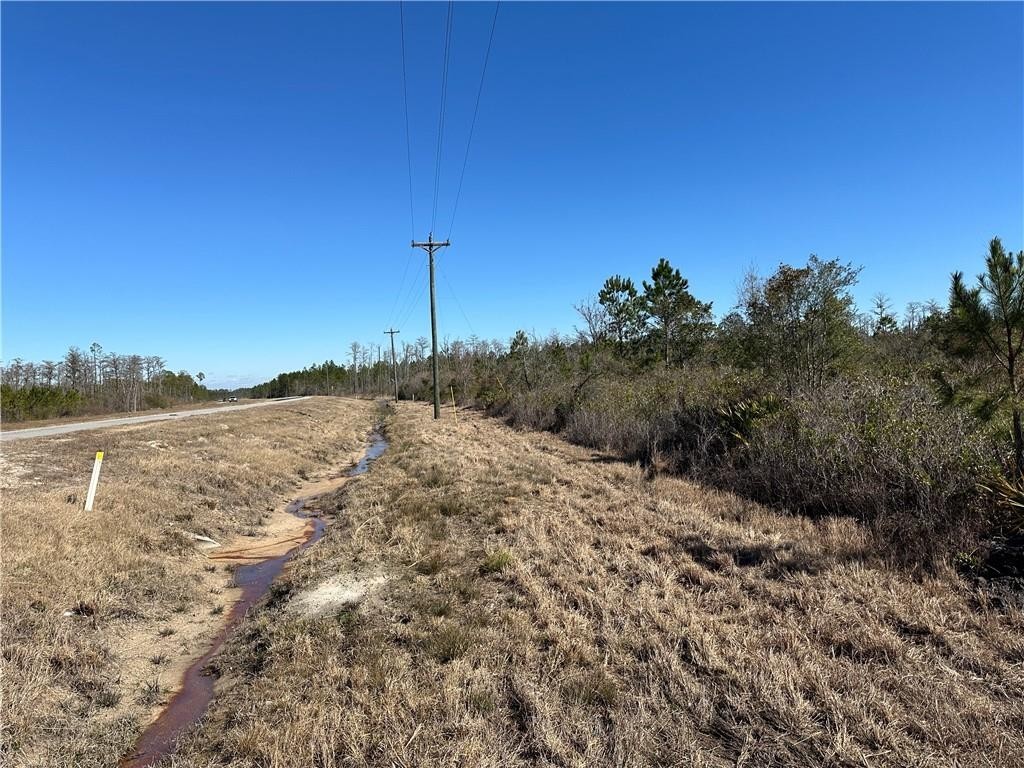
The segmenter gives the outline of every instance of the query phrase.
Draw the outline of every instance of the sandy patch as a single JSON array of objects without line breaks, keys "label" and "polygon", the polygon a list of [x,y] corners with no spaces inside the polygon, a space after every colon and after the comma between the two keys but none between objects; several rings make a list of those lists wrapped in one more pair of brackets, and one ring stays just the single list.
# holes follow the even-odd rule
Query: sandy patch
[{"label": "sandy patch", "polygon": [[[207,606],[194,605],[149,621],[143,626],[126,624],[111,632],[111,648],[117,648],[119,688],[124,694],[126,704],[139,703],[136,699],[146,686],[158,685],[160,692],[139,721],[144,724],[155,720],[167,702],[180,688],[186,670],[204,651],[208,644],[211,631],[218,631],[227,619],[231,607],[241,594],[241,590],[232,588],[230,574],[218,568],[217,573],[203,573],[203,583],[208,592],[216,596],[217,612],[213,611]],[[109,714],[112,720],[125,714],[124,707],[116,707]]]},{"label": "sandy patch", "polygon": [[[150,708],[149,717],[142,720],[146,725],[157,719],[168,702],[181,687],[184,675],[196,658],[206,651],[212,626],[216,634],[230,619],[231,610],[243,592],[232,586],[232,579],[223,577],[222,567],[260,563],[285,554],[309,540],[315,526],[314,520],[306,515],[317,498],[341,488],[352,478],[346,475],[307,481],[292,495],[295,500],[281,504],[262,524],[256,537],[236,536],[222,543],[190,533],[196,547],[204,552],[209,560],[218,562],[216,575],[204,574],[210,592],[220,595],[223,600],[221,611],[193,610],[169,617],[160,624],[162,631],[155,637],[134,637],[122,641],[122,675],[130,690],[137,690],[149,680],[158,679],[162,693],[158,704]],[[312,615],[327,615],[337,606],[355,603],[370,589],[379,585],[375,580],[361,581],[350,579],[348,591],[327,589],[313,599],[321,612]],[[355,452],[352,465],[361,453]]]},{"label": "sandy patch", "polygon": [[359,603],[368,595],[376,591],[389,580],[387,576],[379,573],[357,573],[337,574],[326,581],[301,593],[292,599],[290,605],[292,610],[308,618],[318,618],[333,615],[346,608]]},{"label": "sandy patch", "polygon": [[22,464],[12,461],[0,453],[0,489],[13,489],[25,484],[26,478],[30,477],[32,473],[31,470]]},{"label": "sandy patch", "polygon": [[261,561],[282,555],[307,540],[314,526],[313,520],[279,510],[272,515],[260,529],[261,536],[255,537],[236,536],[221,547],[214,547],[199,541],[195,542],[198,547],[207,550],[209,559],[221,563],[248,563]]},{"label": "sandy patch", "polygon": [[259,537],[237,536],[216,546],[196,540],[196,547],[209,551],[208,558],[220,562],[250,563],[283,555],[308,539],[315,524],[308,513],[315,500],[319,497],[342,488],[351,478],[347,476],[335,476],[304,483],[295,494],[296,500],[278,508],[260,527]]}]

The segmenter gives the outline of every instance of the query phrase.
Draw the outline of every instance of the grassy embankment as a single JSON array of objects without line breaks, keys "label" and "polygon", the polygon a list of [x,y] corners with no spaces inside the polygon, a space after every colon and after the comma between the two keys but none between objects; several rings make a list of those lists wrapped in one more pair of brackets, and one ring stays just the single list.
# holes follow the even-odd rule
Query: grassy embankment
[{"label": "grassy embankment", "polygon": [[[231,564],[211,561],[197,548],[191,534],[204,534],[231,547],[265,543],[268,533],[287,538],[297,521],[281,511],[285,502],[300,494],[302,483],[338,473],[359,456],[377,413],[372,401],[320,398],[192,419],[3,444],[2,507],[3,674],[1,763],[10,766],[114,766],[178,683],[188,661],[202,653],[237,595],[231,584]],[[82,505],[96,449],[107,451],[94,512],[83,513]]]},{"label": "grassy embankment", "polygon": [[674,477],[649,477],[640,469],[544,434],[519,432],[470,414],[434,425],[428,408],[404,403],[389,423],[390,449],[362,482],[332,499],[340,517],[323,541],[303,555],[265,606],[247,621],[218,663],[225,683],[206,721],[182,744],[173,766],[514,765],[908,766],[1024,764],[1024,614],[1014,606],[994,604],[948,572],[915,577],[876,558],[868,532],[851,520],[784,517],[748,501]]}]

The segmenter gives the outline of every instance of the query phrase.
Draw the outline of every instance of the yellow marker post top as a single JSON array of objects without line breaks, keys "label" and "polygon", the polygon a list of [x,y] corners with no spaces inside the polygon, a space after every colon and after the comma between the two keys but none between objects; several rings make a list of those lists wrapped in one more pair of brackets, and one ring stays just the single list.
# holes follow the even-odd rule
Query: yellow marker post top
[{"label": "yellow marker post top", "polygon": [[96,461],[101,461],[103,460],[104,452],[102,451],[98,451],[96,455]]}]

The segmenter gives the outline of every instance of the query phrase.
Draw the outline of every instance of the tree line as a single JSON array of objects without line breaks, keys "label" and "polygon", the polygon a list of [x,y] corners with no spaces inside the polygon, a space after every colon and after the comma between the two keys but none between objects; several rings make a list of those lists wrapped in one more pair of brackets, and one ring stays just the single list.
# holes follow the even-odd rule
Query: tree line
[{"label": "tree line", "polygon": [[[421,336],[411,342],[396,343],[395,365],[393,367],[390,346],[352,342],[349,348],[350,365],[329,360],[294,371],[280,373],[272,379],[242,391],[253,398],[268,398],[309,395],[393,395],[396,369],[402,396],[407,399],[425,399],[430,396],[430,380],[424,378],[430,371],[429,339]],[[445,339],[439,345],[439,359],[444,360],[447,371],[463,381],[474,359],[502,354],[504,347],[499,341],[484,342],[474,337],[467,341]]]},{"label": "tree line", "polygon": [[[1024,253],[1009,251],[994,237],[975,280],[953,274],[946,302],[914,302],[897,314],[886,295],[876,294],[869,307],[858,307],[852,294],[862,270],[853,264],[811,255],[804,263],[781,264],[768,275],[746,274],[733,305],[718,320],[676,266],[661,258],[643,280],[612,274],[576,307],[580,320],[573,333],[538,337],[520,329],[510,341],[444,340],[439,355],[443,391],[515,423],[558,432],[571,440],[698,479],[795,512],[852,515],[866,522],[892,557],[928,564],[955,551],[962,562],[981,569],[985,554],[1024,535],[1024,436],[1021,423],[1020,355],[1024,346]],[[368,346],[354,344],[351,365],[331,368],[337,393],[388,394],[388,356],[375,357]],[[427,400],[430,396],[430,357],[426,338],[402,345],[397,372],[401,398]],[[321,387],[322,369],[291,373],[292,386]]]},{"label": "tree line", "polygon": [[14,359],[0,367],[0,405],[5,422],[113,412],[131,412],[149,408],[159,408],[181,403],[216,399],[225,395],[225,391],[207,389],[202,383],[206,376],[201,371],[193,375],[184,370],[176,372],[166,369],[166,361],[158,356],[105,352],[99,343],[93,343],[86,352],[72,345],[61,359],[36,362]]}]

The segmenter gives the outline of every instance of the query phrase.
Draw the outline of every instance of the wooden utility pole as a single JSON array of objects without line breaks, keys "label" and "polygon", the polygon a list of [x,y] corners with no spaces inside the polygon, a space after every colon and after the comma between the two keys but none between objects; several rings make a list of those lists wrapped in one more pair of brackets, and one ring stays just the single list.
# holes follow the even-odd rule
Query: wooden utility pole
[{"label": "wooden utility pole", "polygon": [[394,394],[395,402],[398,402],[399,398],[398,372],[394,342],[394,335],[400,332],[394,329],[389,329],[383,333],[390,334],[391,344],[391,353],[393,370],[394,384]]},{"label": "wooden utility pole", "polygon": [[429,233],[427,242],[412,242],[412,247],[424,249],[429,254],[429,273],[432,343],[432,368],[434,419],[440,419],[440,398],[438,364],[436,309],[435,288],[435,274],[434,255],[435,251],[441,248],[450,246],[450,242],[446,240],[442,242],[433,241],[431,232]]},{"label": "wooden utility pole", "polygon": [[358,360],[359,346],[358,342],[353,342],[351,346],[351,351],[353,363],[353,393],[358,395],[359,391]]}]

